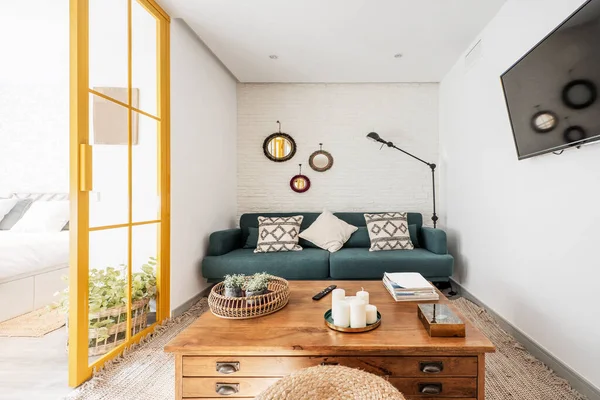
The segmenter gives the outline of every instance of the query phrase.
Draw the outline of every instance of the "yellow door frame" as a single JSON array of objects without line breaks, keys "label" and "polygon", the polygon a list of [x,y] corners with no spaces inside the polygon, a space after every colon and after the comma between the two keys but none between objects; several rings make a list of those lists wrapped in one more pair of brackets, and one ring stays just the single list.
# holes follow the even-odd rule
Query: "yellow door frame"
[{"label": "yellow door frame", "polygon": [[[99,368],[107,361],[121,354],[125,348],[135,344],[156,328],[156,323],[131,337],[131,321],[128,317],[127,340],[92,364],[88,364],[88,299],[89,255],[89,192],[92,188],[92,149],[89,142],[89,93],[98,94],[89,88],[89,0],[70,0],[70,195],[71,213],[70,226],[69,319],[68,331],[69,339],[69,385],[75,387],[90,378],[94,369]],[[158,193],[161,200],[159,220],[146,223],[161,222],[158,237],[159,261],[157,271],[157,321],[162,321],[170,316],[170,33],[170,16],[153,0],[128,0],[128,73],[129,99],[128,104],[119,104],[129,109],[130,120],[134,111],[158,120],[159,141],[158,146]],[[131,106],[131,13],[132,1],[136,1],[157,19],[157,87],[157,116],[153,116]],[[130,229],[128,275],[131,278],[131,227],[140,224],[131,222],[131,122],[129,128],[129,223],[124,225]],[[128,304],[131,304],[131,289],[128,283]],[[107,226],[94,230],[115,228]]]}]

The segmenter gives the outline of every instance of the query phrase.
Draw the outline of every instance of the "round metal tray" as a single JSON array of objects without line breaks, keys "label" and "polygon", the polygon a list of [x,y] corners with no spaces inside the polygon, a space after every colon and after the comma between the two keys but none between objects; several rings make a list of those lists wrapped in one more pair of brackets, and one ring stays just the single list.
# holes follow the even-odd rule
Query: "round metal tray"
[{"label": "round metal tray", "polygon": [[330,309],[324,313],[324,317],[325,325],[329,328],[336,331],[347,333],[359,333],[371,331],[375,329],[380,326],[381,322],[381,314],[377,310],[377,320],[374,324],[369,324],[363,328],[359,328],[341,327],[334,325],[332,315],[332,310]]}]

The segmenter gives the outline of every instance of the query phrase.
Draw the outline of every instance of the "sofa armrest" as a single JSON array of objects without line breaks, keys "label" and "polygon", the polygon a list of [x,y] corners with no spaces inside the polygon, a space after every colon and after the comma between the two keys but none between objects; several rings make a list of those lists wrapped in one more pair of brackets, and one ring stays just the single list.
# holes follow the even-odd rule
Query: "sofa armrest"
[{"label": "sofa armrest", "polygon": [[447,241],[446,234],[443,230],[427,227],[422,227],[422,233],[423,247],[427,250],[433,253],[442,255],[447,254]]},{"label": "sofa armrest", "polygon": [[208,256],[217,256],[225,254],[230,252],[241,247],[242,233],[241,229],[237,228],[238,229],[232,229],[217,231],[211,234],[209,238]]}]

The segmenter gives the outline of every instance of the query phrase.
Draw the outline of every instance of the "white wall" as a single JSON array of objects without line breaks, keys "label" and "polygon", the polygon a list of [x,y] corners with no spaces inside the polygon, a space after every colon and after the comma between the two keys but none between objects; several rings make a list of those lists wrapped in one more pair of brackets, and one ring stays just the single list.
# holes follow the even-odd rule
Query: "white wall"
[{"label": "white wall", "polygon": [[234,227],[236,205],[236,81],[192,32],[182,20],[176,19],[171,22],[171,220],[172,227],[171,242],[171,307],[175,308],[196,295],[207,286],[201,275],[200,264],[208,245],[208,237],[213,231]]},{"label": "white wall", "polygon": [[[431,173],[429,167],[393,149],[385,148],[366,139],[367,132],[376,131],[385,139],[429,162],[438,163],[438,84],[238,84],[238,213],[276,211],[320,211],[325,207],[333,211],[367,211],[400,210],[422,212],[427,223],[431,215]],[[263,140],[278,129],[276,120],[281,120],[282,130],[293,137],[298,147],[296,155],[288,162],[276,163],[266,158],[262,149]],[[323,173],[313,171],[307,162],[310,154],[319,149],[319,143],[323,143],[323,149],[331,153],[334,159],[333,168]],[[311,189],[301,194],[293,192],[289,186],[290,179],[298,173],[298,163],[302,163],[302,172],[311,179]]]},{"label": "white wall", "polygon": [[0,0],[0,52],[1,56],[0,69],[0,193],[23,192],[68,192],[69,181],[69,0],[34,0],[18,1]]},{"label": "white wall", "polygon": [[583,0],[509,0],[481,34],[484,55],[468,71],[461,57],[440,85],[440,156],[443,170],[442,223],[448,230],[452,253],[457,259],[456,278],[473,294],[546,349],[595,385],[600,388],[600,369],[597,365],[600,355],[600,321],[597,317],[597,284],[600,280],[600,258],[598,254],[600,210],[600,145],[567,151],[562,156],[546,155],[518,162],[499,78],[502,73],[581,4]]}]

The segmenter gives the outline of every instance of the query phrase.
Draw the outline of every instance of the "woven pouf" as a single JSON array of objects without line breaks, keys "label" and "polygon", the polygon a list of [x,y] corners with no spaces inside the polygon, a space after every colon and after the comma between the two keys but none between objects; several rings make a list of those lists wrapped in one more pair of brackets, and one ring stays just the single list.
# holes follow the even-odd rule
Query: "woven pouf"
[{"label": "woven pouf", "polygon": [[380,377],[360,370],[341,366],[317,366],[301,370],[283,378],[257,396],[255,400],[353,400],[404,400],[403,395],[387,381]]}]

